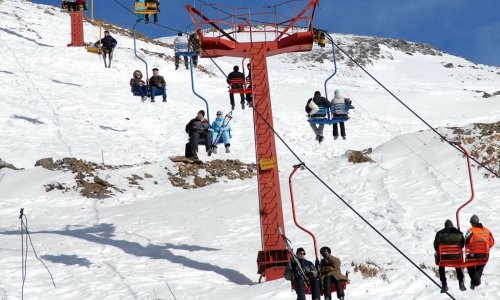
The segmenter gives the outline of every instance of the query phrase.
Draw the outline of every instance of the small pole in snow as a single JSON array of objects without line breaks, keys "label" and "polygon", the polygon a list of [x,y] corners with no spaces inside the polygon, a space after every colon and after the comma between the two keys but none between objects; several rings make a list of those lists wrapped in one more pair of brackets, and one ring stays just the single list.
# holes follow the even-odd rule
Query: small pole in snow
[{"label": "small pole in snow", "polygon": [[103,150],[101,150],[102,162],[103,167],[105,164],[104,163],[104,159]]}]

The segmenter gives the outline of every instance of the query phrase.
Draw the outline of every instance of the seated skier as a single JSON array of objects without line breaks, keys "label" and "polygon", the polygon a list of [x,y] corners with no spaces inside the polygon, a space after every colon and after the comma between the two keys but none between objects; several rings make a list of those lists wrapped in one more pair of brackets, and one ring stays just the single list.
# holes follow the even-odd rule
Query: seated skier
[{"label": "seated skier", "polygon": [[143,103],[147,100],[148,91],[148,88],[145,81],[141,79],[143,76],[141,71],[137,70],[133,72],[133,79],[132,77],[130,81],[131,91],[134,96],[140,96]]},{"label": "seated skier", "polygon": [[222,141],[225,145],[226,153],[230,153],[230,124],[229,126],[228,121],[224,122],[225,119],[222,111],[217,111],[217,117],[212,124],[212,128],[213,132],[212,137],[212,152],[216,154],[217,152],[217,144]]}]

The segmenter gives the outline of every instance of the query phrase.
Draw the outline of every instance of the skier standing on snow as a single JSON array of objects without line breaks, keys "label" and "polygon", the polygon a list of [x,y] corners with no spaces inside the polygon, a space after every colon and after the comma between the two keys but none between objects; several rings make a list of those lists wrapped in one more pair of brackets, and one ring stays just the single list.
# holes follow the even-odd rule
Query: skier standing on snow
[{"label": "skier standing on snow", "polygon": [[336,287],[337,294],[337,298],[343,300],[345,295],[341,281],[346,281],[349,279],[344,275],[342,274],[340,269],[341,263],[340,259],[332,255],[331,254],[331,249],[328,247],[323,247],[319,250],[322,257],[320,264],[320,274],[323,284],[323,288],[325,300],[331,300],[331,284],[334,283]]},{"label": "skier standing on snow", "polygon": [[[330,106],[330,102],[324,97],[322,97],[320,92],[316,91],[313,98],[308,99],[307,104],[306,102],[305,110],[308,115],[310,119],[325,118],[326,116],[325,114],[321,113],[318,114],[319,107],[325,108]],[[320,143],[324,140],[323,132],[324,128],[324,124],[310,124],[311,127],[316,136],[316,140]]]},{"label": "skier standing on snow", "polygon": [[211,156],[212,151],[211,146],[212,138],[211,133],[209,130],[209,124],[207,119],[205,119],[205,110],[200,110],[197,114],[197,116],[188,123],[185,128],[186,133],[188,133],[189,137],[189,142],[187,146],[189,146],[190,150],[185,152],[192,155],[188,157],[192,157],[199,160],[198,153],[198,145],[200,138],[203,138],[205,142],[205,146],[208,156]]},{"label": "skier standing on snow", "polygon": [[[284,275],[285,279],[292,281],[295,285],[295,290],[297,294],[297,300],[306,300],[305,295],[305,286],[306,284],[311,288],[312,300],[320,300],[320,291],[318,277],[318,272],[313,263],[305,259],[306,252],[302,247],[298,247],[296,251],[297,262],[293,257],[291,261],[287,264]],[[304,274],[307,278],[302,278]]]},{"label": "skier standing on snow", "polygon": [[[108,30],[105,30],[104,33],[104,38],[103,38],[95,43],[94,42],[94,46],[98,47],[102,47],[102,54],[104,62],[104,64],[106,68],[110,68],[113,55],[114,48],[116,47],[117,43],[116,39],[113,38],[110,34]],[[106,58],[109,54],[109,62],[107,65],[106,61]]]},{"label": "skier standing on snow", "polygon": [[222,111],[217,111],[217,117],[213,123],[212,124],[212,128],[213,132],[212,137],[212,152],[216,154],[217,152],[217,145],[215,144],[217,136],[221,134],[219,140],[222,140],[225,146],[226,153],[230,153],[230,125],[226,122],[228,124],[224,124],[224,115]]},{"label": "skier standing on snow", "polygon": [[[436,252],[436,263],[438,263],[441,256],[439,252],[439,246],[442,244],[453,245],[458,244],[462,249],[464,246],[464,238],[463,233],[453,226],[452,220],[445,220],[445,228],[437,232],[434,241],[434,248]],[[441,293],[444,293],[448,291],[447,281],[445,273],[445,267],[439,266],[439,274],[442,285]],[[462,268],[455,268],[457,273],[457,278],[459,281],[459,287],[462,292],[466,290],[464,283],[464,276]],[[443,255],[443,259],[458,259],[460,255]]]},{"label": "skier standing on snow", "polygon": [[[479,218],[477,215],[473,215],[470,220],[470,222],[472,227],[466,232],[465,237],[465,244],[470,245],[477,241],[481,241],[487,243],[486,252],[476,252],[477,250],[467,255],[470,258],[485,258],[489,256],[489,249],[494,246],[494,239],[489,229],[485,227],[479,222]],[[481,284],[481,279],[485,264],[474,266],[467,268],[471,281],[470,289],[474,289]]]},{"label": "skier standing on snow", "polygon": [[163,99],[163,102],[167,102],[166,86],[166,82],[163,76],[159,75],[159,69],[157,68],[153,68],[153,75],[149,80],[149,85],[151,89],[151,102],[155,102],[154,97],[157,95],[162,95]]}]

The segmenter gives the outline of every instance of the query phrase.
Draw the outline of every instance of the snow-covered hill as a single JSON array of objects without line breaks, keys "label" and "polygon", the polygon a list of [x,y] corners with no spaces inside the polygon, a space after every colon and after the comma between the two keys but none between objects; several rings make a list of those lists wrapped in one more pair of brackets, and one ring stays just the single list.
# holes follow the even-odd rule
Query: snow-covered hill
[{"label": "snow-covered hill", "polygon": [[[21,295],[21,242],[19,232],[19,209],[24,206],[35,248],[51,270],[58,288],[54,288],[43,265],[29,252],[24,297],[34,299],[295,299],[288,282],[281,280],[258,284],[256,253],[261,250],[257,183],[255,179],[218,178],[218,182],[198,189],[184,189],[173,185],[170,176],[181,168],[167,157],[182,155],[186,138],[184,126],[204,105],[191,91],[190,73],[184,69],[174,70],[172,49],[158,43],[136,42],[150,69],[157,66],[168,83],[168,103],[142,103],[130,94],[128,82],[134,69],[144,70],[144,64],[134,56],[132,39],[124,30],[110,32],[119,41],[112,68],[105,69],[100,59],[81,48],[65,47],[70,40],[70,17],[59,9],[26,1],[0,0],[0,88],[0,158],[22,170],[0,168],[0,299],[18,299]],[[470,197],[465,159],[440,139],[361,71],[352,67],[345,57],[339,59],[338,74],[329,86],[329,96],[338,87],[354,101],[355,108],[347,125],[347,140],[333,140],[329,126],[325,141],[319,146],[304,117],[305,102],[332,72],[331,49],[315,48],[312,52],[282,55],[268,59],[275,129],[292,148],[323,179],[354,208],[436,280],[432,240],[447,218],[453,219],[456,208]],[[366,37],[334,34],[334,39],[364,61],[367,69],[438,130],[452,139],[457,133],[448,126],[474,128],[471,124],[500,122],[500,96],[482,97],[500,90],[500,69],[481,65],[428,48],[405,46],[409,43]],[[342,261],[342,269],[352,272],[346,299],[446,299],[439,290],[306,171],[299,171],[293,180],[299,222],[316,233],[320,246],[327,244]],[[463,231],[474,212],[496,236],[499,233],[500,180],[484,176],[484,170],[473,168],[476,199],[461,212]],[[82,175],[99,177],[116,187],[110,199],[83,198],[77,185],[79,174],[33,166],[38,159],[50,157],[55,160],[72,157],[112,167],[89,169]],[[249,110],[234,111],[232,153],[200,157],[215,164],[217,159],[238,159],[249,164],[254,163],[253,121]],[[210,60],[202,58],[200,64],[207,72],[196,71],[196,90],[209,100],[211,113],[229,108],[225,79]],[[292,224],[287,177],[297,161],[282,143],[278,143],[280,175],[287,235],[297,246],[303,246],[313,261],[312,240]],[[480,288],[459,293],[457,280],[449,279],[450,291],[456,299],[500,299],[500,253],[494,247]],[[471,151],[485,139],[496,148],[491,156],[498,157],[500,130],[498,124],[489,131],[470,130],[478,137],[465,146]],[[373,163],[352,164],[347,161],[346,151],[372,148]],[[100,28],[85,23],[86,41],[96,41]],[[218,57],[217,62],[226,72],[242,60]],[[359,266],[376,269],[376,276],[364,278]],[[487,148],[479,154],[490,155]]]}]

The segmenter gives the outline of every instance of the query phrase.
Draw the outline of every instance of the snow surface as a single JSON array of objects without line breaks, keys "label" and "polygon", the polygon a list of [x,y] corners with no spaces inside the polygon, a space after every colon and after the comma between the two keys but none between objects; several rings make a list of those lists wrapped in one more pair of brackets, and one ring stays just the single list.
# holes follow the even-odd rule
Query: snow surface
[{"label": "snow surface", "polygon": [[[143,63],[134,57],[133,40],[128,36],[111,32],[119,42],[112,69],[104,69],[102,60],[80,48],[65,47],[70,39],[70,17],[56,8],[24,1],[2,0],[0,4],[0,86],[0,158],[24,170],[0,169],[0,299],[21,299],[21,246],[18,214],[21,207],[25,208],[35,248],[53,273],[57,288],[53,287],[45,268],[29,253],[24,295],[26,299],[175,299],[227,299],[295,299],[289,283],[283,279],[259,284],[255,257],[261,248],[256,179],[220,182],[204,188],[189,190],[172,187],[164,168],[176,168],[167,157],[182,154],[186,137],[183,126],[204,106],[192,93],[189,72],[181,68],[175,72],[173,63],[153,55],[145,55],[150,67],[157,66],[168,84],[168,103],[142,103],[130,94],[128,80],[135,69],[145,70]],[[347,140],[334,141],[327,126],[325,143],[317,144],[304,116],[305,101],[317,90],[322,90],[323,81],[331,72],[331,64],[305,61],[286,63],[287,54],[268,59],[275,129],[303,160],[344,199],[416,263],[427,267],[424,271],[435,279],[432,242],[436,231],[442,228],[445,218],[454,219],[455,209],[470,196],[465,160],[358,69],[351,69],[342,64],[329,89],[339,88],[354,101],[355,108],[347,125]],[[352,282],[346,291],[346,299],[448,299],[436,287],[306,171],[299,171],[294,178],[294,189],[299,222],[316,233],[320,246],[328,244],[342,261],[342,271],[349,270]],[[500,89],[499,68],[473,64],[463,59],[445,54],[441,56],[410,55],[382,46],[394,58],[377,61],[367,68],[434,127],[463,126],[475,122],[496,122],[500,120],[500,96],[484,99],[477,90],[492,92]],[[45,193],[44,183],[72,183],[74,174],[33,167],[37,159],[75,157],[99,163],[134,166],[114,171],[102,171],[97,175],[127,190],[112,198],[101,200],[83,198],[75,191]],[[496,237],[500,231],[500,185],[498,179],[483,177],[483,171],[473,168],[476,199],[461,212],[463,227],[474,212]],[[312,240],[293,225],[288,190],[288,175],[297,161],[281,142],[277,142],[286,232],[295,247],[304,246],[310,260],[314,260]],[[255,159],[252,118],[249,109],[234,111],[232,153],[207,157],[202,152],[201,159],[231,158],[250,163]],[[457,299],[500,299],[500,256],[497,247],[493,249],[483,277],[483,284],[474,291],[459,292],[457,280],[449,279],[450,292]],[[209,59],[201,59],[200,64],[218,75],[213,77],[196,70],[196,89],[209,99],[212,113],[229,107],[225,79]],[[350,149],[360,150],[372,147],[375,163],[349,164],[344,153]],[[364,278],[350,265],[371,261],[383,269],[375,278]],[[143,191],[126,186],[125,175],[150,173],[155,179],[142,181]],[[137,47],[173,56],[172,49],[139,41]],[[85,23],[86,41],[97,41],[99,28]],[[217,62],[227,71],[242,61],[232,58],[218,58]],[[336,39],[348,41],[351,36],[335,35]],[[443,68],[449,62],[461,68]]]}]

